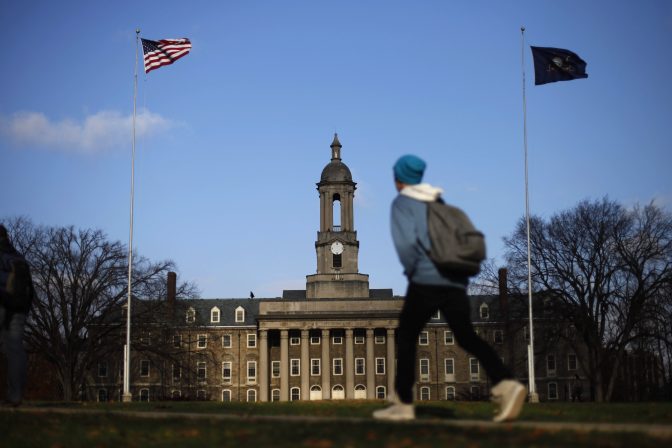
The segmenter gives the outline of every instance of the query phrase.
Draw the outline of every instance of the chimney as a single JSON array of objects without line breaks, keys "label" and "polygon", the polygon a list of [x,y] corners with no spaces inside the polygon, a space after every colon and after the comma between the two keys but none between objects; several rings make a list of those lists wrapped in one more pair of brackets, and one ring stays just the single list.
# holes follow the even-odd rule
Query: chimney
[{"label": "chimney", "polygon": [[500,268],[498,271],[498,277],[499,299],[501,312],[506,316],[508,315],[508,299],[507,276],[507,268]]},{"label": "chimney", "polygon": [[167,277],[167,302],[172,305],[174,305],[176,298],[176,272],[168,272]]}]

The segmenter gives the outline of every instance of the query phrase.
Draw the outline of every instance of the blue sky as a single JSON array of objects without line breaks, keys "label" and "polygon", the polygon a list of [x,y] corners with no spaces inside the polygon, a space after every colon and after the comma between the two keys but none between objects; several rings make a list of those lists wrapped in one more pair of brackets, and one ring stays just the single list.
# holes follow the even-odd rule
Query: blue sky
[{"label": "blue sky", "polygon": [[[179,279],[196,282],[204,298],[227,297],[277,297],[286,289],[302,289],[316,267],[314,243],[319,221],[319,203],[315,184],[330,158],[330,144],[336,131],[343,146],[342,155],[356,182],[355,224],[360,242],[360,272],[370,274],[371,287],[404,292],[405,282],[389,236],[389,204],[395,195],[390,167],[401,154],[416,153],[428,162],[426,181],[444,187],[446,200],[464,208],[487,236],[489,255],[502,260],[504,238],[524,213],[524,171],[521,50],[521,24],[526,27],[525,63],[531,212],[545,217],[583,200],[607,196],[628,205],[653,201],[672,210],[672,145],[668,136],[672,125],[672,2],[666,0],[626,1],[429,1],[359,0],[139,2],[0,0],[0,35],[4,41],[0,93],[0,166],[3,189],[0,218],[24,215],[39,224],[103,229],[110,238],[128,243],[135,28],[147,39],[190,37],[193,52],[176,63],[139,77],[134,249],[153,260],[172,258],[179,266]],[[535,86],[529,45],[572,49],[588,62],[589,79]]]}]

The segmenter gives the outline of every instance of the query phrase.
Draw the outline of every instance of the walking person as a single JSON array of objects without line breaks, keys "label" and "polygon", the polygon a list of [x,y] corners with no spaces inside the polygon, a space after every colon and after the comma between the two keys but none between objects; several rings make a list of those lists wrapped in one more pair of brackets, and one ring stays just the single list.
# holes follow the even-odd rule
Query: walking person
[{"label": "walking person", "polygon": [[427,254],[430,243],[427,225],[427,203],[440,199],[442,189],[421,182],[426,166],[423,160],[413,155],[405,155],[394,164],[394,177],[396,189],[399,193],[392,203],[391,220],[391,230],[395,247],[409,282],[404,304],[399,318],[397,375],[395,381],[396,396],[392,397],[392,404],[388,407],[374,412],[374,418],[388,420],[408,420],[416,418],[413,403],[413,386],[415,382],[416,360],[416,345],[419,334],[433,314],[440,310],[452,330],[458,344],[478,359],[495,386],[491,390],[493,399],[500,407],[493,421],[500,422],[515,419],[521,411],[526,395],[526,388],[513,378],[512,374],[492,348],[476,334],[471,323],[470,306],[466,292],[468,277],[456,275],[441,275]]},{"label": "walking person", "polygon": [[4,404],[17,408],[22,402],[27,373],[27,356],[23,346],[24,329],[28,313],[34,296],[34,292],[28,264],[24,258],[11,244],[6,227],[0,224],[0,342],[7,359],[7,390]]}]

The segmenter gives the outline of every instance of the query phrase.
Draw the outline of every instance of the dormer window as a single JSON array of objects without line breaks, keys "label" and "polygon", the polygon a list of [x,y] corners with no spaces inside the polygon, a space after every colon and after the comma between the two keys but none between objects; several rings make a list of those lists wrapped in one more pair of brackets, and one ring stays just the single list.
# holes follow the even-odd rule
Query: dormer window
[{"label": "dormer window", "polygon": [[480,318],[486,320],[490,319],[489,318],[489,309],[488,305],[484,303],[484,304],[481,305],[479,310],[480,312]]},{"label": "dormer window", "polygon": [[239,306],[235,311],[235,322],[244,322],[245,320],[245,309],[241,306]]},{"label": "dormer window", "polygon": [[220,309],[217,307],[213,307],[211,310],[211,323],[219,323],[220,321]]},{"label": "dormer window", "polygon": [[187,311],[186,314],[186,321],[187,323],[191,323],[195,322],[195,316],[196,314],[195,309],[190,307]]}]

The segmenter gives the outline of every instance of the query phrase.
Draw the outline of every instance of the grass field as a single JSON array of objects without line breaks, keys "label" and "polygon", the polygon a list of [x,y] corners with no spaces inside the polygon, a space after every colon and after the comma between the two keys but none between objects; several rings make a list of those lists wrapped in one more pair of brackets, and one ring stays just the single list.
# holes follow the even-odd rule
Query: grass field
[{"label": "grass field", "polygon": [[[236,403],[197,402],[113,403],[28,403],[20,411],[6,410],[0,411],[0,428],[4,428],[0,441],[1,447],[192,447],[305,447],[322,448],[355,447],[500,447],[573,446],[626,447],[664,446],[672,441],[633,432],[587,432],[539,427],[529,428],[512,425],[473,425],[463,426],[458,423],[476,420],[490,421],[493,407],[487,403],[441,402],[422,404],[417,407],[417,420],[410,424],[380,423],[369,418],[372,411],[385,405],[378,401],[344,401],[340,402]],[[523,422],[631,423],[672,425],[672,403],[603,404],[587,403],[544,403],[526,406],[519,420]],[[456,423],[447,425],[440,422]]]}]

